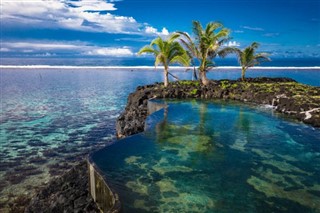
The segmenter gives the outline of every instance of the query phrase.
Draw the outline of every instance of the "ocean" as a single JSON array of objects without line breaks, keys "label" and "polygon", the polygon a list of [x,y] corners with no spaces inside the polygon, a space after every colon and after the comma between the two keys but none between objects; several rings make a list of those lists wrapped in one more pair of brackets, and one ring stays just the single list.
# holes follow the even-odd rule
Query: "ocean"
[{"label": "ocean", "polygon": [[[41,65],[64,66],[154,66],[154,57],[113,57],[83,58],[74,58],[70,57],[60,58],[50,58],[41,57],[37,58],[0,58],[0,65]],[[271,57],[272,61],[263,63],[259,66],[284,67],[311,67],[320,66],[320,58],[272,58]],[[218,58],[214,60],[216,66],[238,66],[238,61],[234,58],[228,58],[222,59]]]},{"label": "ocean", "polygon": [[[137,86],[163,81],[163,76],[161,67],[156,70],[152,66],[153,61],[141,63],[135,62],[131,64],[130,60],[125,62],[121,59],[114,60],[109,64],[106,59],[90,59],[84,60],[67,58],[54,60],[42,59],[15,59],[1,58],[0,75],[1,106],[0,117],[0,211],[7,208],[8,203],[14,200],[17,196],[25,194],[31,195],[39,185],[43,184],[67,170],[85,155],[106,145],[115,139],[115,122],[121,111],[125,108],[127,97]],[[320,65],[314,62],[314,66],[302,61],[299,65],[291,64],[275,68],[271,63],[266,67],[257,68],[247,71],[247,77],[290,77],[302,83],[320,87],[320,68],[314,68]],[[236,79],[240,77],[240,69],[236,67],[223,68],[219,67],[208,73],[208,77],[212,79]],[[182,79],[192,79],[192,72],[186,72],[184,68],[172,69],[172,73]]]}]

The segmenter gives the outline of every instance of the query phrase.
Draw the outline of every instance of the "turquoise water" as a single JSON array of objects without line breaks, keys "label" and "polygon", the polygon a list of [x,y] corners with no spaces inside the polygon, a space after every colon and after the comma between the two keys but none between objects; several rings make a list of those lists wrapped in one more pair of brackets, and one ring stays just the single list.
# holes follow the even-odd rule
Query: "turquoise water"
[{"label": "turquoise water", "polygon": [[149,127],[146,132],[126,138],[110,146],[98,151],[91,156],[92,161],[101,169],[111,187],[119,194],[124,212],[254,212],[320,212],[320,131],[304,125],[288,121],[274,115],[267,109],[246,106],[237,103],[193,101],[183,102],[173,101],[169,103],[168,110],[160,110],[148,118]]},{"label": "turquoise water", "polygon": [[[130,70],[78,69],[52,69],[18,69],[0,68],[0,75],[0,151],[0,211],[8,201],[14,199],[17,194],[31,194],[38,187],[61,174],[90,152],[99,149],[115,139],[115,120],[125,107],[129,93],[134,91],[137,86],[162,81],[162,70]],[[320,70],[300,70],[294,69],[292,70],[256,70],[248,71],[248,76],[284,76],[291,77],[303,83],[320,86]],[[240,75],[240,70],[219,70],[208,74],[210,78],[218,79],[225,78],[237,79]],[[173,73],[183,79],[191,79],[191,72],[173,71]]]},{"label": "turquoise water", "polygon": [[[80,159],[90,152],[104,146],[115,139],[115,121],[120,112],[124,109],[129,92],[134,91],[137,85],[146,83],[153,73],[146,73],[143,77],[127,71],[110,72],[96,70],[42,69],[2,69],[0,74],[1,80],[0,144],[0,209],[17,195],[24,194],[30,194],[42,184],[64,172]],[[135,81],[131,80],[134,75]]]}]

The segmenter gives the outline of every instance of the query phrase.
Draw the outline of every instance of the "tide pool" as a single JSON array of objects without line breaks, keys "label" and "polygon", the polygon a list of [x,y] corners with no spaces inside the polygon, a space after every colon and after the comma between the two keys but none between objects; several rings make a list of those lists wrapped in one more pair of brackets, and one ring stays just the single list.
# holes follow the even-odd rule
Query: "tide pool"
[{"label": "tide pool", "polygon": [[320,131],[305,125],[288,121],[281,117],[274,116],[271,111],[262,108],[250,107],[235,102],[203,101],[188,101],[168,101],[168,109],[158,111],[150,116],[147,121],[149,126],[147,131],[124,139],[91,155],[91,160],[102,172],[110,187],[119,194],[123,212],[277,212],[319,212],[320,206]]}]

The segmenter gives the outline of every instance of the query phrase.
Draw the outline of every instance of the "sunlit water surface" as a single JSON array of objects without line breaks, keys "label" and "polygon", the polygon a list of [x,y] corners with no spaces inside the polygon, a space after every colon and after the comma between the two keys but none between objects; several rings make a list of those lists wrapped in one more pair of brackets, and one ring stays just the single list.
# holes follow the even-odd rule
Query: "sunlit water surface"
[{"label": "sunlit water surface", "polygon": [[[104,146],[114,139],[116,118],[125,106],[128,94],[134,91],[137,86],[162,81],[162,71],[129,69],[125,70],[83,69],[16,69],[0,68],[0,90],[1,94],[0,123],[0,209],[19,194],[31,194],[35,188],[66,171],[76,162],[90,152]],[[291,77],[303,83],[320,86],[320,70],[294,70],[256,70],[248,71],[248,76],[268,76],[277,77],[282,76]],[[208,74],[209,78],[217,79],[228,78],[235,79],[240,76],[240,70],[218,70]],[[173,73],[183,79],[191,79],[191,72],[173,71]]]}]

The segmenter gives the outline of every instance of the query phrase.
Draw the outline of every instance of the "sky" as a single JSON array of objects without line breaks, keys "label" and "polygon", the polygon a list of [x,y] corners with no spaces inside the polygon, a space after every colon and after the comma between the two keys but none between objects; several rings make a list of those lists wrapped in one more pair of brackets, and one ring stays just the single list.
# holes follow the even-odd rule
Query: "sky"
[{"label": "sky", "polygon": [[259,50],[270,53],[272,58],[320,58],[320,0],[172,0],[0,0],[1,10],[1,45],[0,50],[1,58],[10,57],[131,57],[141,57],[136,54],[142,47],[158,36],[165,38],[169,33],[176,31],[185,31],[192,35],[192,20],[199,20],[204,26],[211,21],[218,21],[231,30],[232,40],[225,46],[236,46],[242,49],[255,41],[261,44]]}]

